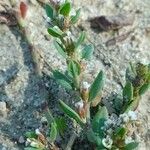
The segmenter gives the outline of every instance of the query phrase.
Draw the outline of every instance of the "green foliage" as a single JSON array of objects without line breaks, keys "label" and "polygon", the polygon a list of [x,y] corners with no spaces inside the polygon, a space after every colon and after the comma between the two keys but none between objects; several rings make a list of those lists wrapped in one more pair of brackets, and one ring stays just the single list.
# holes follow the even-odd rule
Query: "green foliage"
[{"label": "green foliage", "polygon": [[133,87],[131,82],[127,82],[123,90],[123,98],[129,102],[133,100]]},{"label": "green foliage", "polygon": [[65,58],[67,58],[67,56],[65,52],[65,49],[62,44],[61,45],[58,41],[54,41],[54,45],[58,52]]},{"label": "green foliage", "polygon": [[61,14],[65,16],[69,16],[69,14],[71,10],[71,3],[69,2],[64,3],[62,6],[61,6],[59,10],[60,14]]},{"label": "green foliage", "polygon": [[117,95],[114,96],[114,101],[113,102],[115,111],[117,112],[115,113],[119,115],[121,113],[122,109],[120,108],[123,108],[124,102],[122,95],[117,94]]},{"label": "green foliage", "polygon": [[60,134],[63,135],[66,129],[67,129],[67,125],[66,121],[64,117],[58,117],[60,118],[56,118],[55,121],[57,125],[57,129]]},{"label": "green foliage", "polygon": [[141,88],[139,90],[139,94],[141,95],[146,94],[144,93],[150,89],[150,82],[148,83],[143,84]]},{"label": "green foliage", "polygon": [[[74,41],[74,37],[70,35],[70,27],[78,21],[81,10],[79,8],[74,16],[70,16],[71,8],[72,10],[71,3],[66,0],[63,4],[58,4],[58,6],[53,8],[49,5],[45,6],[48,17],[52,19],[52,23],[50,28],[48,29],[48,33],[56,39],[54,43],[55,47],[60,54],[66,60],[67,68],[64,73],[57,70],[53,71],[53,75],[57,82],[67,89],[74,90],[78,93],[80,98],[84,105],[77,107],[77,111],[73,110],[70,106],[66,105],[63,101],[60,100],[60,107],[65,114],[76,122],[84,131],[86,130],[88,140],[96,146],[96,150],[104,150],[108,149],[113,150],[118,149],[127,150],[131,150],[137,147],[137,143],[133,142],[126,145],[125,142],[125,137],[126,139],[128,129],[125,125],[114,127],[112,132],[107,138],[106,126],[107,121],[111,121],[110,118],[111,114],[108,114],[108,110],[105,106],[94,109],[96,110],[94,114],[90,113],[92,106],[94,108],[92,104],[94,101],[100,98],[102,90],[104,86],[104,75],[103,71],[100,71],[90,87],[90,89],[88,85],[84,87],[80,87],[84,81],[84,69],[86,72],[86,68],[83,62],[91,59],[94,50],[93,46],[89,44],[83,45],[85,40],[86,36],[84,31],[80,34],[78,39]],[[130,63],[129,67],[126,71],[126,84],[123,89],[122,93],[118,94],[117,95],[112,102],[112,107],[115,107],[117,118],[122,113],[127,112],[131,110],[135,110],[138,105],[140,96],[146,92],[150,87],[150,65],[144,65],[139,63],[135,64]],[[47,119],[51,128],[50,133],[50,142],[54,143],[58,134],[63,134],[66,128],[66,123],[64,118],[55,118],[50,114],[47,113]],[[82,99],[82,95],[87,96],[89,100]],[[32,137],[33,135],[28,133],[28,136]],[[82,45],[84,46],[82,50]],[[106,141],[109,139],[111,141]],[[102,104],[98,104],[98,106]],[[84,115],[81,114],[84,113]]]},{"label": "green foliage", "polygon": [[78,20],[80,15],[81,9],[79,9],[76,11],[76,15],[75,16],[71,16],[71,23],[73,24],[77,23]]},{"label": "green foliage", "polygon": [[97,94],[100,93],[103,88],[104,84],[104,75],[103,71],[100,71],[96,78],[91,86],[89,94],[89,101],[95,100],[93,99],[97,97],[95,96],[99,95]]},{"label": "green foliage", "polygon": [[49,18],[52,19],[54,18],[54,9],[52,8],[53,7],[47,4],[45,6],[46,13]]},{"label": "green foliage", "polygon": [[76,49],[84,42],[86,36],[85,32],[82,32],[79,37],[75,45]]},{"label": "green foliage", "polygon": [[100,134],[100,132],[102,137],[103,135],[103,133],[101,127],[105,126],[104,125],[104,122],[108,119],[108,115],[107,108],[105,107],[101,107],[103,108],[100,108],[94,117],[92,121],[92,127],[93,131]]},{"label": "green foliage", "polygon": [[102,140],[98,134],[94,132],[92,131],[94,130],[89,129],[91,130],[87,131],[87,137],[90,142],[96,144],[97,148],[99,147],[99,148],[103,149],[104,147],[102,144]]},{"label": "green foliage", "polygon": [[90,60],[93,53],[94,48],[93,45],[89,44],[91,45],[85,45],[85,46],[82,51],[82,59]]},{"label": "green foliage", "polygon": [[64,34],[63,33],[59,28],[55,26],[55,27],[48,28],[48,33],[54,37],[60,37]]},{"label": "green foliage", "polygon": [[60,106],[64,113],[67,115],[71,118],[75,120],[76,122],[82,126],[84,125],[83,121],[82,120],[78,114],[72,109],[62,101],[60,99]]},{"label": "green foliage", "polygon": [[33,131],[29,131],[25,133],[25,137],[28,138],[35,138],[36,140],[37,136],[36,133]]},{"label": "green foliage", "polygon": [[72,81],[65,75],[57,70],[55,70],[54,72],[53,70],[53,75],[54,77],[57,81],[59,83],[64,87],[68,89],[72,89]]},{"label": "green foliage", "polygon": [[127,144],[124,149],[125,150],[135,150],[137,148],[138,144],[137,142],[132,142],[128,144]]},{"label": "green foliage", "polygon": [[80,67],[80,66],[76,61],[70,60],[68,66],[68,70],[73,77],[75,78],[79,75],[80,75],[81,70]]},{"label": "green foliage", "polygon": [[52,143],[56,140],[58,132],[57,134],[57,124],[54,122],[51,123],[50,137],[51,138],[49,138],[51,143]]},{"label": "green foliage", "polygon": [[127,132],[126,128],[122,127],[120,127],[116,129],[115,134],[115,138],[122,139],[124,139]]}]

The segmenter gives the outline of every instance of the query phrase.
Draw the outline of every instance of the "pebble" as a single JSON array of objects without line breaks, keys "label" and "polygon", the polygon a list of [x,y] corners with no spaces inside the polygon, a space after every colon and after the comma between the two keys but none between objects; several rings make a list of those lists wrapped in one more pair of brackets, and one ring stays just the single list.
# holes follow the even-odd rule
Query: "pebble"
[{"label": "pebble", "polygon": [[21,144],[25,143],[25,140],[23,136],[20,136],[18,142]]},{"label": "pebble", "polygon": [[4,102],[0,102],[0,116],[3,117],[7,117],[7,112],[6,103]]}]

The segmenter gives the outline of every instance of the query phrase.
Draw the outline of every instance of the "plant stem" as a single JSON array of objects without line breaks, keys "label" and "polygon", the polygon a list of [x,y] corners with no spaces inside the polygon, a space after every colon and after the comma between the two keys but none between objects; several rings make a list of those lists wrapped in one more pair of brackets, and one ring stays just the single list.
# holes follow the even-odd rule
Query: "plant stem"
[{"label": "plant stem", "polygon": [[75,140],[77,137],[77,135],[74,131],[70,138],[65,149],[66,150],[71,150]]}]

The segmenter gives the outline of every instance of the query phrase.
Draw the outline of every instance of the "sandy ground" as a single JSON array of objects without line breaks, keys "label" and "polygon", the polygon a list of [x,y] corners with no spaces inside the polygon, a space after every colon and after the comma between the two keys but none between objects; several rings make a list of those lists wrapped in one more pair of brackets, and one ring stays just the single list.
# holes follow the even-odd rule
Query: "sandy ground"
[{"label": "sandy ground", "polygon": [[[95,50],[93,60],[89,64],[89,71],[93,77],[101,68],[106,72],[106,83],[103,96],[108,96],[113,91],[121,91],[120,81],[124,85],[124,79],[125,71],[130,61],[134,62],[139,61],[146,63],[150,62],[150,9],[150,0],[80,0],[73,1],[75,8],[82,7],[81,18],[78,25],[72,29],[73,32],[76,36],[83,28],[87,33],[87,42],[94,44]],[[23,148],[17,145],[18,138],[23,135],[25,131],[37,128],[39,124],[38,123],[42,116],[42,110],[41,106],[45,100],[50,99],[50,104],[55,104],[50,106],[51,107],[55,106],[55,110],[57,113],[57,101],[60,97],[65,99],[70,95],[63,90],[51,79],[46,83],[49,88],[46,92],[42,87],[41,78],[33,72],[34,68],[28,44],[24,39],[17,26],[9,27],[4,24],[0,24],[0,102],[6,102],[7,106],[7,116],[0,116],[0,150],[18,150]],[[29,11],[27,15],[27,19],[28,29],[31,34],[35,47],[43,54],[44,59],[51,67],[56,68],[64,69],[64,61],[54,48],[52,44],[52,40],[47,33],[46,28],[46,15],[42,6],[37,3],[36,0],[31,0],[29,6]],[[119,14],[132,15],[134,16],[134,20],[133,24],[122,28],[116,31],[98,32],[91,29],[89,21],[90,18],[102,15],[110,16]],[[138,110],[142,120],[142,138],[139,150],[150,150],[150,106],[150,93],[148,93],[142,97]],[[109,40],[123,35],[129,32],[129,34],[123,41],[115,43],[109,46],[105,45]],[[44,63],[43,71],[47,74],[51,73],[50,72],[49,68]],[[8,4],[8,9],[10,6],[8,0],[1,0],[0,2]],[[0,11],[5,10],[4,7],[0,7]]]}]

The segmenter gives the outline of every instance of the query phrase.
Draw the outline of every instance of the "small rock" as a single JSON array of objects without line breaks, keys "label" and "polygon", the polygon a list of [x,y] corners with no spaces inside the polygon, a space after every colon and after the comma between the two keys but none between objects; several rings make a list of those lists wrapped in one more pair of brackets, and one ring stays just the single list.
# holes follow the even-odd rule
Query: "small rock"
[{"label": "small rock", "polygon": [[25,143],[25,140],[23,136],[20,136],[18,142],[21,144]]},{"label": "small rock", "polygon": [[101,16],[93,18],[90,20],[89,20],[91,23],[91,27],[94,28],[98,28],[102,31],[114,30],[119,29],[124,26],[132,25],[134,21],[134,16],[130,15],[119,14],[115,16]]},{"label": "small rock", "polygon": [[0,116],[5,117],[7,116],[7,112],[6,103],[4,102],[0,102]]}]

